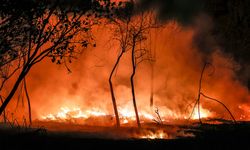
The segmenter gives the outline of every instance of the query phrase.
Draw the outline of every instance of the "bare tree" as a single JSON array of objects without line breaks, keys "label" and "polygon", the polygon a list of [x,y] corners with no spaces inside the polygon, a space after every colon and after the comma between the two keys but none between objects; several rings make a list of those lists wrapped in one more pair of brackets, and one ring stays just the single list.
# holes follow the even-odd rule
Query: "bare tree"
[{"label": "bare tree", "polygon": [[150,107],[153,107],[154,101],[154,82],[153,84],[154,78],[154,65],[155,64],[151,63],[151,77],[150,81],[151,79],[150,86]]},{"label": "bare tree", "polygon": [[111,26],[111,30],[113,33],[113,39],[117,41],[119,41],[118,42],[120,46],[120,51],[118,56],[113,67],[109,76],[109,80],[110,90],[113,106],[116,120],[116,126],[120,128],[120,122],[119,115],[117,107],[115,94],[113,85],[112,80],[115,70],[117,69],[121,59],[123,57],[124,53],[128,51],[129,49],[130,35],[129,30],[131,18],[133,14],[132,13],[134,4],[131,0],[130,2],[124,2],[105,4],[104,5],[111,10],[115,10],[114,11],[110,13],[106,13],[108,20],[108,24],[112,25]]},{"label": "bare tree", "polygon": [[116,124],[118,128],[120,126],[119,115],[118,113],[114,89],[112,82],[113,75],[119,64],[121,59],[127,51],[131,51],[131,55],[132,67],[133,70],[131,76],[130,75],[131,90],[136,117],[138,127],[140,127],[140,123],[139,118],[136,102],[134,84],[134,78],[136,71],[136,66],[140,63],[145,60],[151,60],[151,58],[145,56],[149,56],[149,50],[143,47],[138,48],[139,44],[142,45],[142,42],[147,40],[147,37],[149,33],[150,29],[156,27],[155,20],[153,17],[153,12],[151,11],[146,12],[140,8],[135,8],[136,5],[133,0],[125,2],[119,2],[118,5],[110,3],[110,5],[105,5],[110,10],[114,10],[113,13],[106,13],[109,23],[111,23],[111,29],[114,34],[113,39],[117,41],[120,46],[120,50],[119,54],[111,71],[109,78],[110,91],[114,110],[116,119]]},{"label": "bare tree", "polygon": [[[113,87],[112,80],[113,75],[118,66],[123,55],[126,51],[127,50],[128,34],[127,30],[124,31],[121,25],[117,22],[115,22],[115,26],[116,24],[118,28],[118,32],[117,30],[119,36],[121,37],[117,38],[115,38],[119,41],[120,45],[121,51],[113,67],[109,77],[109,82],[111,95],[114,109],[116,120],[116,124],[118,128],[120,125],[119,116],[117,108],[116,100]],[[129,22],[129,20],[126,24],[127,28],[129,23]],[[115,35],[117,34],[116,32]],[[124,33],[125,31],[125,35]]]},{"label": "bare tree", "polygon": [[148,11],[146,12],[139,12],[137,16],[135,17],[138,17],[136,23],[131,26],[131,31],[130,29],[132,39],[131,46],[132,47],[131,54],[132,69],[132,73],[130,77],[131,86],[131,90],[133,101],[134,108],[135,110],[137,123],[138,127],[141,127],[136,102],[134,79],[136,72],[136,70],[139,64],[144,61],[148,61],[150,62],[154,61],[154,60],[150,51],[147,47],[145,43],[148,41],[148,37],[151,29],[161,27],[157,24],[155,16],[153,11]]},{"label": "bare tree", "polygon": [[30,127],[32,124],[32,120],[31,105],[30,98],[28,92],[26,80],[24,77],[23,84],[24,84],[23,87],[24,85],[25,94],[27,99],[28,107],[29,122]]},{"label": "bare tree", "polygon": [[[205,62],[202,69],[199,82],[198,95],[197,99],[193,108],[191,114],[189,118],[191,118],[192,114],[193,115],[196,105],[198,109],[197,112],[198,110],[198,116],[200,124],[202,124],[202,122],[200,112],[200,102],[201,96],[202,96],[207,99],[213,101],[217,102],[218,103],[224,107],[227,112],[228,112],[234,123],[237,123],[233,115],[226,105],[219,100],[216,99],[208,96],[203,93],[202,90],[202,81],[204,73],[205,70],[208,65],[212,65],[211,63]],[[212,74],[214,72],[213,70]]]},{"label": "bare tree", "polygon": [[140,8],[135,8],[135,4],[133,0],[124,3],[120,2],[117,6],[121,6],[117,11],[116,9],[114,16],[109,18],[110,23],[111,21],[112,28],[114,35],[114,39],[118,41],[120,45],[120,52],[113,67],[109,77],[109,82],[111,95],[115,114],[116,118],[117,126],[120,126],[119,118],[116,104],[116,100],[113,87],[112,80],[113,75],[119,64],[121,59],[127,51],[131,51],[132,73],[130,77],[131,90],[133,103],[134,108],[138,127],[141,127],[140,123],[139,118],[136,101],[134,81],[134,77],[136,73],[136,69],[138,64],[146,60],[152,61],[152,57],[151,59],[149,51],[145,46],[145,43],[142,43],[147,41],[147,37],[149,34],[151,28],[157,27],[156,22],[153,11],[144,11]]},{"label": "bare tree", "polygon": [[[154,104],[154,72],[156,57],[155,59],[156,53],[156,51],[155,46],[152,50],[151,47],[151,32],[150,34],[150,50],[149,48],[150,52],[149,50],[150,54],[149,54],[151,57],[151,61],[149,61],[151,70],[150,79],[150,107],[152,108]],[[156,28],[155,30],[157,30]]]}]

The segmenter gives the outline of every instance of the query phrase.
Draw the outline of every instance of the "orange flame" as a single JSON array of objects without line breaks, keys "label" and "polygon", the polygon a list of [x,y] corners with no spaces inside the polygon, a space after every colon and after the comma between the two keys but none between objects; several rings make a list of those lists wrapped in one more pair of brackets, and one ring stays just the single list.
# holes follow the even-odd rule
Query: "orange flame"
[{"label": "orange flame", "polygon": [[[209,110],[205,109],[201,106],[200,109],[200,118],[208,118],[212,116],[212,114]],[[196,107],[194,111],[194,113],[191,118],[194,119],[199,119],[199,117],[198,108]]]},{"label": "orange flame", "polygon": [[44,120],[60,120],[65,121],[71,119],[77,119],[81,118],[85,119],[91,117],[89,116],[94,116],[98,117],[99,116],[103,116],[107,115],[106,113],[99,110],[95,108],[96,109],[87,110],[83,112],[80,108],[76,107],[71,108],[67,107],[61,107],[59,112],[55,114],[51,114],[51,113],[45,116],[40,117]]},{"label": "orange flame", "polygon": [[[82,111],[79,107],[75,107],[69,108],[71,107],[61,107],[59,111],[58,112],[54,114],[50,113],[46,115],[41,116],[40,119],[43,120],[51,121],[66,122],[70,120],[84,120],[88,119],[92,117],[97,117],[114,116],[109,114],[102,110],[97,108],[93,108]],[[127,124],[135,122],[136,120],[134,111],[125,107],[125,108],[121,109],[120,107],[119,112],[120,116],[121,124]],[[165,122],[171,119],[171,120],[180,119],[187,119],[188,114],[179,115],[174,112],[166,112],[162,111],[161,121]],[[152,114],[155,112],[151,112],[141,111],[139,114],[141,122],[152,122],[156,120],[160,118],[157,118],[156,114]],[[208,110],[202,107],[200,107],[200,117],[203,118],[208,118],[212,116],[213,114]],[[192,119],[194,120],[199,119],[199,116],[196,108],[191,118]],[[151,135],[154,136],[161,137],[161,136],[160,132],[158,135],[158,132],[155,136],[155,134]]]},{"label": "orange flame", "polygon": [[240,105],[237,107],[243,111],[243,114],[240,115],[240,120],[250,120],[250,106],[245,104],[241,104],[243,105]]},{"label": "orange flame", "polygon": [[140,136],[140,138],[145,139],[169,139],[169,138],[168,134],[161,130],[157,130],[156,132],[148,132],[147,134]]}]

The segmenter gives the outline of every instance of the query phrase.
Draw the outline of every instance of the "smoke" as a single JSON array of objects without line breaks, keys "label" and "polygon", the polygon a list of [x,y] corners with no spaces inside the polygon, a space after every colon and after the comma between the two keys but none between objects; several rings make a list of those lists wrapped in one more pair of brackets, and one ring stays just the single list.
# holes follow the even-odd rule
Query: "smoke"
[{"label": "smoke", "polygon": [[203,3],[201,0],[139,0],[139,5],[143,8],[147,10],[148,9],[155,8],[158,14],[159,19],[162,21],[176,20],[180,22],[181,24],[186,25],[191,23],[194,17],[195,17],[202,11],[202,7]]},{"label": "smoke", "polygon": [[[210,32],[213,27],[213,22],[209,16],[200,13],[200,8],[201,2],[194,0],[190,1],[184,0],[171,0],[167,1],[161,0],[152,1],[146,0],[141,0],[140,3],[146,10],[153,7],[157,8],[159,18],[166,23],[164,29],[151,30],[149,46],[156,52],[156,60],[154,68],[154,106],[159,108],[160,114],[165,117],[173,119],[184,115],[188,115],[194,103],[197,98],[200,74],[205,61],[209,61],[213,66],[208,67],[205,71],[202,83],[202,92],[207,95],[220,100],[230,109],[238,120],[244,115],[246,119],[250,119],[249,110],[242,110],[243,106],[247,108],[250,99],[246,88],[240,84],[235,73],[239,66],[230,55],[223,53],[217,45],[215,40]],[[79,107],[83,110],[96,108],[109,114],[113,114],[113,108],[109,89],[108,78],[115,61],[120,51],[118,43],[110,42],[112,35],[105,27],[99,26],[94,29],[94,34],[96,38],[97,47],[85,50],[81,56],[71,64],[70,68],[73,73],[67,73],[67,69],[62,65],[51,65],[50,58],[34,67],[27,79],[33,111],[35,118],[39,118],[50,113],[56,113],[62,107]],[[114,86],[119,113],[126,108],[133,114],[133,109],[130,84],[129,79],[131,72],[131,56],[129,51],[125,55],[122,59],[114,77]],[[144,61],[137,69],[135,80],[135,88],[138,107],[139,112],[153,112],[149,106],[150,92],[150,64]],[[213,113],[216,117],[229,118],[225,110],[218,104],[202,98],[201,105]]]},{"label": "smoke", "polygon": [[223,1],[199,0],[139,0],[140,4],[147,10],[153,8],[155,8],[158,12],[159,19],[162,21],[168,21],[174,19],[183,25],[187,26],[195,24],[197,33],[194,37],[194,42],[197,47],[206,54],[214,52],[214,50],[219,45],[221,50],[232,55],[236,61],[240,63],[241,67],[238,71],[237,75],[240,79],[242,83],[249,88],[249,61],[248,57],[244,57],[249,55],[249,30],[247,22],[248,22],[249,18],[248,12],[249,8],[249,1],[237,1],[233,0]]},{"label": "smoke", "polygon": [[[67,73],[67,69],[62,65],[52,65],[49,59],[44,62],[37,65],[29,75],[27,81],[32,101],[33,113],[38,120],[42,115],[46,115],[50,113],[55,113],[62,107],[79,107],[83,110],[96,109],[112,115],[113,109],[109,88],[108,79],[110,73],[119,52],[119,48],[118,43],[108,42],[112,35],[106,28],[100,26],[95,28],[95,32],[97,47],[88,49],[76,60],[71,65],[72,73]],[[153,30],[151,34],[151,48],[155,50],[156,54],[155,70],[154,74],[154,106],[159,108],[160,114],[164,117],[172,119],[182,117],[189,114],[192,107],[197,97],[199,81],[201,70],[204,63],[204,54],[195,46],[193,41],[196,30],[192,27],[184,27],[175,22],[169,22],[163,29]],[[218,49],[209,54],[210,60],[214,67],[209,67],[205,70],[204,77],[202,84],[202,92],[225,103],[233,113],[238,120],[245,112],[238,107],[249,103],[249,97],[246,89],[238,82],[234,72],[238,66],[229,55],[223,53]],[[113,80],[119,113],[122,113],[124,109],[128,110],[132,114],[134,113],[133,108],[130,83],[129,78],[132,70],[130,59],[131,55],[128,51],[122,59]],[[146,112],[153,113],[149,105],[150,95],[150,64],[146,61],[138,66],[135,81],[136,95],[139,113]],[[209,110],[218,117],[230,118],[225,110],[218,104],[203,98],[201,100],[202,107]],[[214,72],[211,77],[211,72]]]}]

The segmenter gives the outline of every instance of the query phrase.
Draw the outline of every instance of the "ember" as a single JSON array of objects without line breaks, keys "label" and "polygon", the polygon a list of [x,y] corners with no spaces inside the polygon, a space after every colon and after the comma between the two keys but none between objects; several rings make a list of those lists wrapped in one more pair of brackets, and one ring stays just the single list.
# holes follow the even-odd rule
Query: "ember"
[{"label": "ember", "polygon": [[160,131],[156,131],[156,133],[150,132],[145,135],[140,137],[140,138],[151,139],[169,139],[168,134],[163,132],[164,131],[158,130]]}]

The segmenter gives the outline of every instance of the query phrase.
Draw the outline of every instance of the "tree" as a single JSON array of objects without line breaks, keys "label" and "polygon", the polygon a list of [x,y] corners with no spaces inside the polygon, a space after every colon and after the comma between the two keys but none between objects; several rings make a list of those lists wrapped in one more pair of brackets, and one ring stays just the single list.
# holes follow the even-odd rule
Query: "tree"
[{"label": "tree", "polygon": [[[146,40],[151,28],[157,27],[155,20],[154,15],[152,11],[145,12],[141,10],[138,12],[133,1],[129,1],[131,2],[124,3],[124,10],[117,13],[116,18],[113,17],[109,20],[113,26],[114,39],[117,40],[120,46],[120,52],[113,67],[109,77],[109,81],[111,96],[115,113],[116,118],[117,126],[120,126],[118,113],[116,104],[116,100],[113,87],[112,81],[113,73],[117,68],[121,58],[122,58],[127,51],[131,51],[132,57],[131,56],[132,66],[132,73],[130,77],[131,89],[133,104],[135,112],[138,127],[140,127],[140,123],[139,118],[136,102],[135,92],[134,85],[134,77],[136,72],[136,68],[138,64],[145,60],[152,60],[149,50],[145,47],[141,47]],[[139,44],[141,46],[138,48]],[[122,5],[122,3],[119,4]]]},{"label": "tree", "polygon": [[[210,65],[213,67],[214,66],[210,63],[209,62],[205,62],[202,69],[199,81],[198,94],[197,99],[195,103],[190,116],[189,119],[191,118],[194,112],[196,106],[197,104],[197,108],[198,116],[200,124],[202,124],[202,122],[200,112],[200,105],[201,97],[202,95],[205,99],[217,102],[218,103],[223,106],[230,116],[235,124],[237,123],[236,119],[235,118],[227,106],[219,100],[206,95],[202,92],[202,81],[204,73],[206,68]],[[210,74],[211,76],[214,72],[213,70],[212,74]]]},{"label": "tree", "polygon": [[[151,63],[150,62],[151,72],[151,77],[150,82],[151,80],[150,85],[150,107],[152,108],[154,104],[154,61],[150,61]],[[155,59],[154,56],[155,56],[154,53],[152,59],[154,60]]]},{"label": "tree", "polygon": [[153,59],[149,49],[145,46],[141,46],[143,45],[143,42],[147,41],[150,30],[150,29],[159,27],[156,22],[154,15],[154,13],[150,11],[146,12],[138,12],[140,13],[136,16],[135,16],[137,20],[132,25],[130,29],[130,33],[132,40],[130,44],[131,46],[131,55],[132,69],[132,73],[130,77],[131,89],[133,104],[136,116],[137,126],[140,127],[141,127],[140,121],[137,108],[135,90],[134,79],[138,65],[142,62],[146,60],[149,61],[153,61]]},{"label": "tree", "polygon": [[[120,2],[116,8],[119,8],[113,13],[116,14],[111,16],[113,17],[107,17],[109,18],[108,22],[109,21],[113,27],[112,26],[112,30],[114,34],[114,39],[118,41],[119,42],[121,51],[120,52],[110,74],[109,79],[110,90],[113,106],[115,114],[116,122],[116,126],[119,127],[120,127],[120,123],[119,116],[117,108],[116,100],[113,86],[112,79],[113,75],[119,64],[122,57],[127,50],[128,52],[129,46],[129,39],[130,37],[128,28],[129,28],[130,21],[132,14],[133,6],[134,4],[130,2],[126,2],[122,3]],[[112,8],[112,3],[111,6]]]},{"label": "tree", "polygon": [[[68,63],[71,63],[72,59],[82,52],[83,49],[88,47],[89,44],[93,43],[93,39],[91,33],[91,27],[98,22],[96,20],[97,16],[94,9],[100,4],[95,1],[86,1],[78,2],[82,5],[74,5],[74,3],[68,3],[59,0],[53,1],[45,1],[47,0],[35,1],[27,0],[24,2],[28,5],[17,5],[21,2],[17,2],[9,0],[4,0],[6,6],[13,6],[14,8],[10,10],[3,9],[0,13],[2,20],[0,26],[0,35],[3,37],[0,41],[0,65],[1,71],[6,70],[2,77],[4,84],[13,74],[17,74],[17,78],[11,90],[7,95],[0,108],[0,115],[2,114],[8,104],[11,100],[21,83],[34,65],[45,59],[47,57],[51,58],[51,62],[58,64],[64,64],[68,70]],[[15,71],[20,69],[20,73]]]}]

